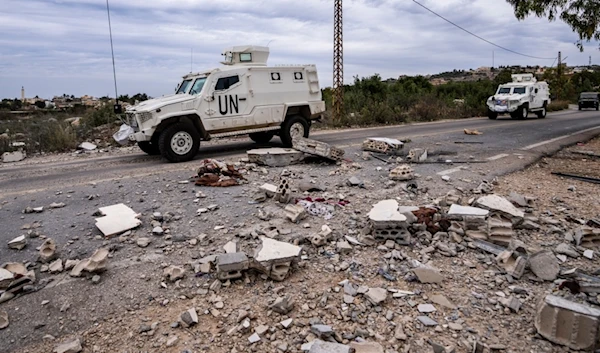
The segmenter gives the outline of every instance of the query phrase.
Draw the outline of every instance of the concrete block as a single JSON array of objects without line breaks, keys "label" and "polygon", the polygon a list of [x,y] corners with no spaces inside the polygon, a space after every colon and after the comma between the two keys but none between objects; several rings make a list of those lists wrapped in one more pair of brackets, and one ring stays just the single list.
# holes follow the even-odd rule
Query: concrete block
[{"label": "concrete block", "polygon": [[296,223],[303,219],[307,216],[307,213],[303,206],[299,204],[294,204],[296,205],[287,205],[285,209],[284,209],[286,216],[291,222]]},{"label": "concrete block", "polygon": [[404,164],[397,167],[391,170],[389,174],[389,178],[392,180],[399,181],[406,181],[411,180],[415,177],[413,168],[408,165]]},{"label": "concrete block", "polygon": [[17,162],[25,159],[26,157],[26,152],[24,151],[16,151],[12,152],[6,152],[2,154],[2,162],[5,163]]},{"label": "concrete block", "polygon": [[283,178],[278,186],[274,197],[274,200],[284,204],[288,204],[292,197],[291,188],[288,179]]},{"label": "concrete block", "polygon": [[242,271],[249,269],[249,261],[245,253],[241,252],[233,253],[222,254],[218,255],[216,259],[217,265],[217,275],[220,280],[235,279],[243,277]]},{"label": "concrete block", "polygon": [[512,227],[512,222],[499,214],[493,214],[488,219],[488,240],[493,243],[504,246],[508,246],[510,243],[512,238],[515,234]]},{"label": "concrete block", "polygon": [[255,252],[254,261],[251,266],[260,271],[266,274],[271,278],[277,281],[281,281],[285,279],[291,268],[293,262],[299,258],[302,248],[285,242],[278,241],[265,237],[261,237],[262,243]]},{"label": "concrete block", "polygon": [[401,245],[410,245],[411,241],[411,234],[408,230],[406,226],[399,225],[393,226],[386,226],[377,228],[373,230],[373,235],[375,239],[384,241],[388,240],[392,240],[396,242]]},{"label": "concrete block", "polygon": [[249,162],[272,167],[281,167],[296,164],[302,161],[304,157],[303,153],[297,150],[286,148],[266,148],[262,149],[255,149],[247,151]]},{"label": "concrete block", "polygon": [[260,190],[264,191],[268,197],[274,197],[277,191],[278,187],[275,185],[267,183],[264,184],[260,186]]},{"label": "concrete block", "polygon": [[389,227],[402,226],[407,227],[407,217],[402,214],[398,211],[399,204],[396,200],[391,199],[381,201],[374,205],[368,215],[372,226],[375,229],[385,229]]},{"label": "concrete block", "polygon": [[326,143],[305,138],[299,137],[293,140],[293,148],[299,151],[310,154],[318,156],[335,161],[339,161],[342,160],[345,152],[344,150],[334,147]]},{"label": "concrete block", "polygon": [[456,204],[452,204],[448,212],[449,215],[472,216],[487,216],[489,213],[489,211],[484,209],[475,207],[467,206],[463,206]]},{"label": "concrete block", "polygon": [[414,149],[410,149],[408,154],[406,158],[407,161],[416,162],[422,162],[426,160],[428,156],[427,149],[419,148],[412,148]]},{"label": "concrete block", "polygon": [[538,305],[535,320],[535,326],[539,334],[553,343],[563,345],[575,350],[581,350],[592,351],[599,348],[599,337],[600,310],[586,305],[573,302],[563,298],[551,295],[547,295]]},{"label": "concrete block", "polygon": [[574,231],[573,237],[576,243],[576,245],[585,247],[590,248],[595,248],[600,246],[600,228],[594,228],[585,226],[579,228]]},{"label": "concrete block", "polygon": [[403,148],[404,143],[396,139],[386,138],[380,138],[376,137],[374,138],[369,138],[363,141],[362,150],[375,152],[387,154],[397,154],[398,151]]},{"label": "concrete block", "polygon": [[497,257],[496,260],[501,267],[509,274],[514,278],[518,279],[522,277],[528,260],[521,256],[516,257],[512,251],[502,251]]}]

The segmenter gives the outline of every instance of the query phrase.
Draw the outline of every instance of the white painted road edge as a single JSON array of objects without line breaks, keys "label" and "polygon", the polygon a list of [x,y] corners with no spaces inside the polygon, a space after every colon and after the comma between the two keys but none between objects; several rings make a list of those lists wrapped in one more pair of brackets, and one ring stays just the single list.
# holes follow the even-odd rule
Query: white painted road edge
[{"label": "white painted road edge", "polygon": [[509,154],[500,154],[490,157],[488,157],[487,160],[492,161],[493,161],[509,156]]},{"label": "white painted road edge", "polygon": [[438,175],[447,175],[463,170],[463,167],[457,167],[450,169],[441,171],[436,173]]},{"label": "white painted road edge", "polygon": [[596,126],[598,127],[594,127],[575,132],[567,135],[562,136],[548,140],[537,143],[521,148],[521,150],[529,150],[554,142],[579,134],[591,131],[598,129],[600,129],[600,126]]}]

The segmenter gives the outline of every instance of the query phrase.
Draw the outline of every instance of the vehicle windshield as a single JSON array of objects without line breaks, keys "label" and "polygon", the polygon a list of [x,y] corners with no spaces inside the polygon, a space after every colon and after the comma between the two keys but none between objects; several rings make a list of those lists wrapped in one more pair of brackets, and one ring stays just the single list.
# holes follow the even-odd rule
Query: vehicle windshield
[{"label": "vehicle windshield", "polygon": [[513,92],[513,94],[525,94],[526,92],[526,87],[514,87]]},{"label": "vehicle windshield", "polygon": [[583,92],[585,93],[581,93],[580,98],[592,98],[594,99],[599,97],[598,93],[597,93]]},{"label": "vehicle windshield", "polygon": [[511,89],[510,87],[500,87],[498,90],[497,94],[509,94]]},{"label": "vehicle windshield", "polygon": [[190,79],[186,79],[185,81],[184,79],[176,93],[177,94],[183,94],[187,93],[189,87],[192,80]]},{"label": "vehicle windshield", "polygon": [[189,94],[193,95],[198,94],[201,92],[203,87],[205,83],[207,78],[205,78],[207,77],[197,78],[193,85],[189,93]]}]

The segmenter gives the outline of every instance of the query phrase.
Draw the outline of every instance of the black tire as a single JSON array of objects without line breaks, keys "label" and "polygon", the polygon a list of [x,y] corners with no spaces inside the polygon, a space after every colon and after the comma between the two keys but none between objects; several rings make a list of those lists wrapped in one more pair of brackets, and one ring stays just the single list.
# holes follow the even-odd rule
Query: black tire
[{"label": "black tire", "polygon": [[519,117],[518,115],[519,111],[517,111],[510,113],[511,120],[512,119],[518,119]]},{"label": "black tire", "polygon": [[527,119],[529,111],[527,110],[529,109],[527,105],[524,105],[520,107],[519,108],[516,112],[516,114],[519,120],[523,120]]},{"label": "black tire", "polygon": [[488,110],[488,114],[487,114],[489,119],[494,120],[496,120],[498,116],[498,113]]},{"label": "black tire", "polygon": [[541,111],[536,112],[536,113],[539,119],[543,119],[546,118],[547,114],[547,109],[546,104],[544,104]]},{"label": "black tire", "polygon": [[[295,115],[289,117],[283,122],[280,134],[281,142],[287,147],[292,147],[293,142],[292,141],[294,136],[302,135],[302,137],[309,138],[309,133],[310,125],[307,120],[303,117],[299,115]],[[300,125],[303,129],[303,133],[299,131]]]},{"label": "black tire", "polygon": [[596,110],[597,112],[599,110],[599,106],[597,104],[595,108]]},{"label": "black tire", "polygon": [[200,135],[194,126],[188,123],[179,122],[167,127],[161,134],[159,140],[159,146],[162,156],[171,162],[182,162],[192,160],[199,150],[201,137]]},{"label": "black tire", "polygon": [[149,155],[158,155],[161,153],[157,142],[153,143],[152,141],[140,141],[138,142],[137,143],[138,147],[144,152]]},{"label": "black tire", "polygon": [[265,144],[271,141],[275,134],[273,131],[266,131],[268,132],[263,132],[253,133],[249,134],[250,139],[251,139],[255,142],[261,144]]},{"label": "black tire", "polygon": [[580,111],[582,110],[582,106],[580,104],[578,107],[579,112]]}]

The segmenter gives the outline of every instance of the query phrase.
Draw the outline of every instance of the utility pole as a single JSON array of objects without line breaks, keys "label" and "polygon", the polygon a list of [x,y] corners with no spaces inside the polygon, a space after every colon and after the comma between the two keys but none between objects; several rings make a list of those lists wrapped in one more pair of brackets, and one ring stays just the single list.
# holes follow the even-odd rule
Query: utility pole
[{"label": "utility pole", "polygon": [[342,0],[334,0],[334,43],[333,66],[333,120],[337,121],[341,120],[343,112],[343,100],[344,96],[343,89],[343,23]]},{"label": "utility pole", "polygon": [[562,60],[562,56],[560,50],[558,53],[558,57],[557,76],[557,84],[559,87],[560,88],[556,90],[556,97],[558,100],[561,92],[561,80]]},{"label": "utility pole", "polygon": [[492,69],[494,68],[495,64],[495,52],[496,51],[492,50]]}]

